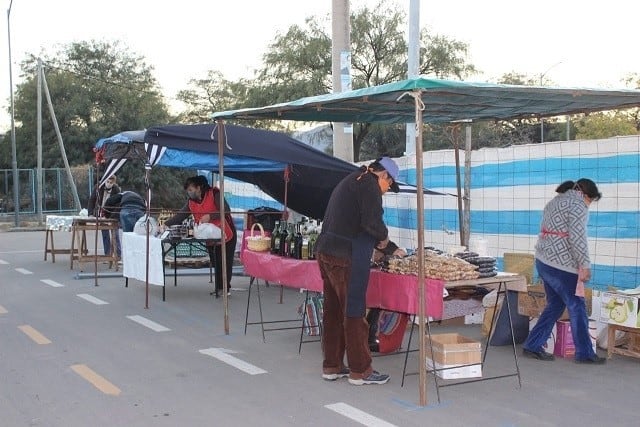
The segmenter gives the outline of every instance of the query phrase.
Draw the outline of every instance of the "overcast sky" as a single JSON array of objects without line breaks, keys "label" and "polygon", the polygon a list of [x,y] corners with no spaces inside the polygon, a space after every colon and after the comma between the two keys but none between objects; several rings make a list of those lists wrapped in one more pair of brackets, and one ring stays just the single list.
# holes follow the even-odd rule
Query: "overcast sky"
[{"label": "overcast sky", "polygon": [[[189,79],[204,76],[209,69],[219,70],[228,78],[251,77],[254,69],[260,66],[261,57],[276,34],[285,32],[291,24],[304,24],[305,17],[330,15],[332,0],[245,0],[223,1],[191,0],[172,1],[130,0],[91,1],[83,0],[13,0],[10,18],[14,88],[21,81],[19,65],[26,53],[53,52],[57,46],[83,40],[120,40],[134,52],[146,58],[168,99],[173,98],[178,90],[185,88]],[[560,86],[576,86],[620,88],[622,77],[633,72],[640,73],[640,56],[638,52],[638,21],[640,2],[634,0],[580,1],[542,0],[527,2],[508,0],[469,0],[449,1],[421,0],[420,5],[420,25],[428,27],[432,32],[465,42],[470,46],[470,60],[482,73],[467,80],[492,81],[511,71],[538,76],[546,72],[545,78]],[[0,0],[3,12],[3,31],[0,42],[0,132],[9,129],[9,72],[6,11],[11,0]],[[378,0],[351,0],[351,9],[355,10],[364,4],[374,7]],[[409,0],[389,0],[397,5],[408,13]]]}]

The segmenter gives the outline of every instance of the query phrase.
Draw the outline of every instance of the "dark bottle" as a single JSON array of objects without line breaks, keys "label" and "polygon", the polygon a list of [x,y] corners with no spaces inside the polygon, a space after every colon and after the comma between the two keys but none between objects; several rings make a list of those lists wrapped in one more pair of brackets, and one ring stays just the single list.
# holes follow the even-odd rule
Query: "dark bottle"
[{"label": "dark bottle", "polygon": [[302,225],[300,222],[298,225],[297,223],[297,230],[295,236],[295,258],[298,259],[302,259],[303,236],[301,231]]},{"label": "dark bottle", "polygon": [[275,226],[272,233],[271,238],[270,252],[274,254],[278,254],[280,242],[280,223],[277,219],[275,222]]},{"label": "dark bottle", "polygon": [[285,256],[286,252],[286,244],[288,235],[287,228],[287,223],[288,222],[284,221],[281,222],[281,226],[280,240],[279,244],[278,253],[281,256]]}]

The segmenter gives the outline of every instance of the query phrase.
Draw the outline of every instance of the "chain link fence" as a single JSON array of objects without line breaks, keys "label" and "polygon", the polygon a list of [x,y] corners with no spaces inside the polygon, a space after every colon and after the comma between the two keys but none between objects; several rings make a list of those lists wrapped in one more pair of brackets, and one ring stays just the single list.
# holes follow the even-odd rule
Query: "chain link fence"
[{"label": "chain link fence", "polygon": [[[43,213],[51,213],[74,212],[78,210],[74,205],[74,200],[71,183],[64,168],[49,168],[42,170],[43,185],[42,206]],[[37,213],[37,192],[36,183],[37,169],[18,169],[19,207],[18,214],[33,215]],[[95,175],[94,167],[86,165],[82,166],[71,167],[71,173],[77,189],[81,206],[86,206],[92,189]],[[13,171],[9,169],[0,169],[0,218],[14,215]]]}]

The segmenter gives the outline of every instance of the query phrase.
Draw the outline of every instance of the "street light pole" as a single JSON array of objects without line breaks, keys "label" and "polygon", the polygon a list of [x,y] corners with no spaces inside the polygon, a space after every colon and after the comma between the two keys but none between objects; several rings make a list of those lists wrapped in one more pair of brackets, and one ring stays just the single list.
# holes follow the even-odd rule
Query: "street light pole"
[{"label": "street light pole", "polygon": [[10,14],[13,0],[11,0],[7,12],[8,49],[9,63],[10,104],[11,110],[11,143],[12,163],[13,185],[14,207],[14,225],[19,227],[19,188],[17,163],[16,140],[15,132],[14,99],[12,76],[11,36],[10,29]]},{"label": "street light pole", "polygon": [[[552,69],[561,64],[564,61],[558,61],[558,62],[547,68],[547,70],[540,74],[540,86],[543,86],[543,79],[548,72]],[[540,121],[540,143],[544,143],[544,120],[541,116]]]}]

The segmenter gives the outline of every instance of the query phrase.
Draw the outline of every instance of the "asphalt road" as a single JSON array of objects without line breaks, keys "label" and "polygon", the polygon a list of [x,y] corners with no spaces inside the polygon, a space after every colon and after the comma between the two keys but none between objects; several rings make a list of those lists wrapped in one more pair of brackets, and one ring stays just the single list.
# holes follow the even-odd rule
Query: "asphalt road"
[{"label": "asphalt road", "polygon": [[[127,289],[122,278],[100,278],[96,288],[93,279],[75,279],[77,272],[69,269],[68,255],[58,255],[55,263],[43,260],[44,232],[0,232],[0,426],[307,426],[416,426],[421,425],[472,426],[568,426],[635,425],[637,418],[636,401],[640,394],[638,360],[617,356],[604,366],[583,366],[561,359],[551,363],[518,358],[522,374],[522,389],[514,377],[441,389],[441,403],[437,403],[433,380],[429,376],[428,407],[418,407],[418,375],[407,376],[404,387],[400,386],[404,355],[375,358],[373,367],[392,376],[390,383],[380,386],[352,386],[345,380],[330,382],[321,380],[321,344],[305,343],[298,355],[299,330],[269,332],[264,343],[258,326],[250,326],[246,335],[243,330],[247,298],[248,277],[234,277],[230,306],[231,334],[224,335],[222,299],[211,298],[208,276],[181,276],[178,287],[167,286],[167,302],[161,301],[161,288],[151,287],[148,310],[144,308],[145,290],[142,283],[133,281]],[[303,295],[287,289],[284,293],[284,304],[278,304],[279,288],[272,286],[262,290],[265,317],[269,319],[295,318]],[[491,347],[484,374],[497,375],[514,369],[511,347]],[[454,331],[478,338],[481,328],[474,326],[435,327],[435,332]],[[250,317],[258,318],[256,300],[252,298]],[[415,371],[417,360],[414,352],[409,358],[410,369]],[[57,234],[57,246],[65,245],[65,233]],[[107,271],[107,266],[99,265],[99,272]]]}]

